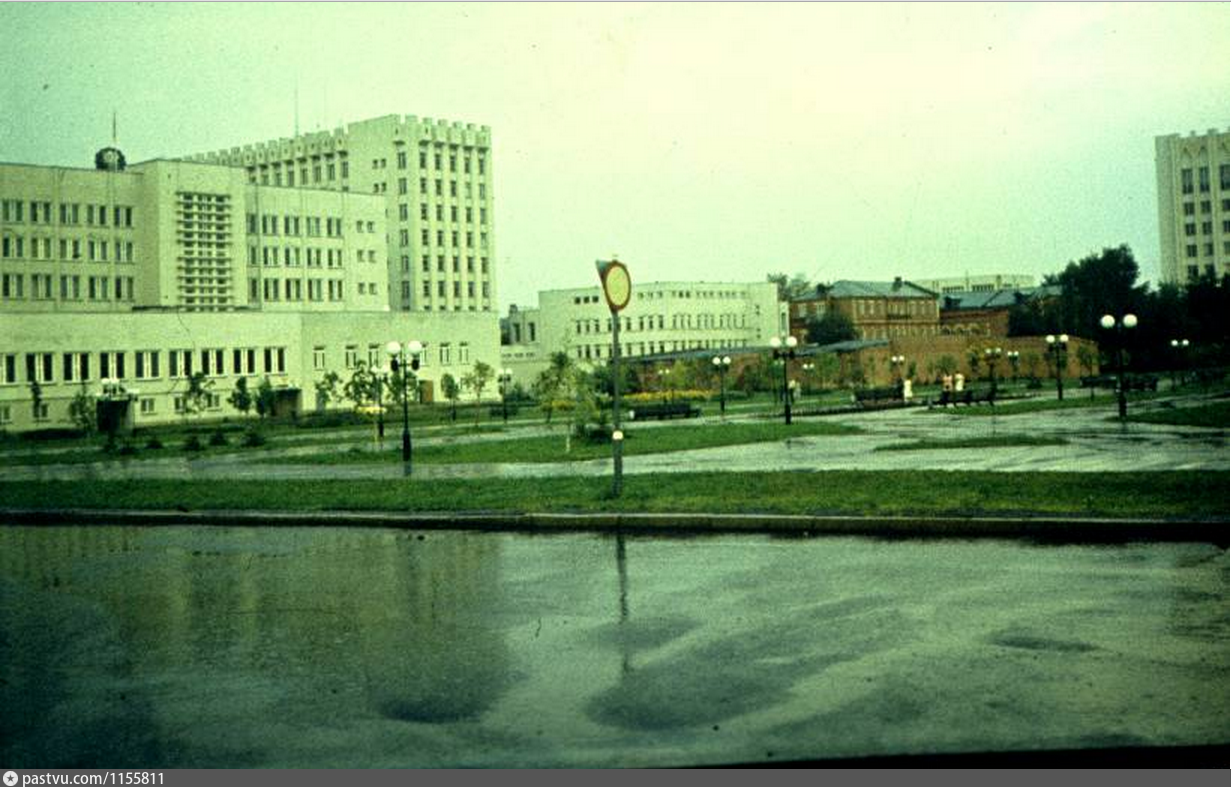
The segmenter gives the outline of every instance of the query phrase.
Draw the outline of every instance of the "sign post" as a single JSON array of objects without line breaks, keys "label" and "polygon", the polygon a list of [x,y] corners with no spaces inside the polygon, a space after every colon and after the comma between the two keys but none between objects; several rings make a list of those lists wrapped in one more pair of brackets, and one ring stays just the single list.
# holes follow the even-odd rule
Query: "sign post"
[{"label": "sign post", "polygon": [[613,479],[612,496],[618,498],[622,492],[622,473],[623,433],[621,429],[621,412],[620,393],[621,373],[620,364],[621,354],[619,313],[627,304],[631,296],[631,281],[627,268],[613,256],[611,261],[597,260],[596,264],[605,296],[611,313],[613,346],[612,352],[613,424],[612,440],[613,452]]}]

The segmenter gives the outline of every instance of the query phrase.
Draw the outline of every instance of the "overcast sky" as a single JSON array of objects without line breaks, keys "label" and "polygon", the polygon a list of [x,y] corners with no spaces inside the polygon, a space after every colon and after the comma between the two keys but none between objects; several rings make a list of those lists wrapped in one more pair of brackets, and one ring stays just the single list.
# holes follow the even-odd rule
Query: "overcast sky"
[{"label": "overcast sky", "polygon": [[2,5],[0,9],[0,160],[90,167],[94,150],[109,142],[112,108],[120,114],[120,145],[130,161],[215,149],[292,134],[296,82],[304,130],[396,112],[491,125],[500,302],[534,303],[536,290],[595,284],[594,259],[618,252],[637,280],[761,281],[771,271],[803,272],[816,280],[922,278],[991,272],[1045,274],[1104,246],[1129,243],[1149,280],[1157,280],[1159,257],[1153,149],[1155,135],[1228,126],[1231,67],[1229,4],[626,4]]}]

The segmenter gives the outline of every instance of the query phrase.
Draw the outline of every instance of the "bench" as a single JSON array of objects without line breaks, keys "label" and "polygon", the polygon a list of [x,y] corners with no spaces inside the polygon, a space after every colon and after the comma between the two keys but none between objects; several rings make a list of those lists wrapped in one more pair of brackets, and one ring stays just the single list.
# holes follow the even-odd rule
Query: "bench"
[{"label": "bench", "polygon": [[[1157,375],[1130,375],[1125,377],[1125,391],[1156,391],[1158,383]],[[1082,377],[1079,384],[1083,388],[1109,388],[1115,390],[1117,386],[1117,379],[1115,375],[1099,375],[1088,377]]]},{"label": "bench", "polygon": [[699,408],[687,402],[674,402],[670,403],[646,403],[640,404],[630,411],[630,420],[637,420],[681,418],[690,418],[700,416],[701,412]]},{"label": "bench", "polygon": [[[505,411],[501,405],[492,405],[490,408],[489,413],[492,418],[502,417]],[[518,415],[519,405],[511,403],[507,405],[507,415],[511,417]]]},{"label": "bench", "polygon": [[991,388],[983,390],[967,389],[960,391],[942,391],[934,404],[941,407],[952,405],[956,406],[960,404],[968,406],[985,403],[994,406],[996,394]]},{"label": "bench", "polygon": [[853,396],[854,400],[860,407],[867,408],[874,407],[879,404],[896,403],[903,401],[901,390],[898,386],[860,389],[855,390]]}]

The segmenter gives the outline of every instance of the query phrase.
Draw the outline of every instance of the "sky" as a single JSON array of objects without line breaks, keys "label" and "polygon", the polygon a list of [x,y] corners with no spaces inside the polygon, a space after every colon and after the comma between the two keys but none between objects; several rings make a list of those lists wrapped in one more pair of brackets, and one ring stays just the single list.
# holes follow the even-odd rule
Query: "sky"
[{"label": "sky", "polygon": [[1130,245],[1147,281],[1159,279],[1154,136],[1229,126],[1231,6],[1225,3],[1045,4],[496,3],[364,4],[1,4],[0,161],[91,167],[94,151],[110,142],[112,111],[119,117],[119,144],[130,162],[206,151],[292,135],[298,98],[300,129],[310,130],[397,112],[491,126],[498,293],[501,304],[533,305],[538,290],[596,284],[594,260],[618,253],[636,281],[762,281],[769,272],[802,273],[815,281],[938,277],[985,273],[1047,274],[1106,246]]}]

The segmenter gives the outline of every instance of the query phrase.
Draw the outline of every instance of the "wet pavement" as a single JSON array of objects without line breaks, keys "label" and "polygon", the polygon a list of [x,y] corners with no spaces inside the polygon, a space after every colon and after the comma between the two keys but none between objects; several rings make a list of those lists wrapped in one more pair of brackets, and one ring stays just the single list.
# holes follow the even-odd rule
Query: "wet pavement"
[{"label": "wet pavement", "polygon": [[1227,743],[1228,560],[1226,551],[1207,545],[1037,546],[1022,542],[896,541],[850,538],[540,536],[328,528],[0,527],[0,763],[7,767],[287,767],[676,765],[889,754]]},{"label": "wet pavement", "polygon": [[[626,474],[675,472],[858,469],[870,470],[946,470],[1099,472],[1103,471],[1230,470],[1231,450],[1227,430],[1108,421],[1111,412],[1104,408],[1057,410],[1002,416],[964,416],[948,411],[930,412],[921,408],[838,415],[825,420],[861,427],[861,434],[791,438],[784,441],[625,457]],[[251,477],[255,471],[251,454],[237,453],[189,459],[185,457],[72,465],[9,465],[4,476],[11,480],[169,478],[226,479]],[[350,478],[363,479],[404,477],[404,469],[394,452],[396,439],[387,435],[388,463],[321,465],[277,463],[277,458],[323,454],[344,449],[346,444],[295,446],[260,453],[259,475],[272,479]],[[610,459],[551,463],[416,464],[413,471],[416,478],[459,478],[589,476],[610,474]],[[880,452],[875,449],[919,439],[950,439],[1001,435],[1057,436],[1069,441],[1066,445]],[[416,446],[515,439],[553,433],[561,436],[561,459],[566,459],[561,428],[529,425],[498,432],[417,438]],[[681,423],[630,424],[630,431]],[[717,424],[717,419],[703,419],[689,424]],[[1159,407],[1153,403],[1135,408],[1137,412]],[[1193,398],[1183,405],[1210,401]]]}]

